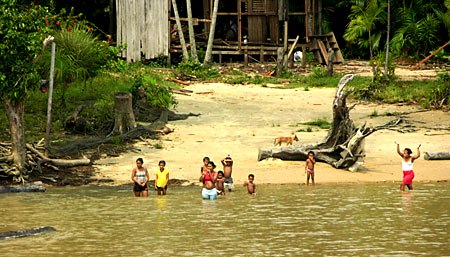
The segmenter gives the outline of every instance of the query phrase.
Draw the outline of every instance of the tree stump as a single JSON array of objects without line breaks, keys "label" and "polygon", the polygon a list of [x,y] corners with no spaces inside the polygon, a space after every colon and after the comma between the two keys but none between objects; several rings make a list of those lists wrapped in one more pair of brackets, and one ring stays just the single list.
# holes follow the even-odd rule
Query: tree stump
[{"label": "tree stump", "polygon": [[373,128],[364,126],[365,124],[358,128],[354,124],[350,117],[349,113],[352,108],[347,107],[346,103],[346,99],[352,90],[344,90],[345,85],[354,78],[354,74],[348,74],[341,78],[333,103],[333,117],[332,126],[323,142],[313,145],[259,148],[258,162],[267,158],[278,158],[284,160],[294,160],[305,161],[309,151],[315,152],[317,161],[324,162],[329,164],[336,168],[351,168],[356,162],[360,165],[364,156],[364,138],[379,129],[395,126],[399,122],[390,122],[384,125]]},{"label": "tree stump", "polygon": [[115,94],[115,120],[114,127],[110,135],[117,134],[122,134],[136,128],[135,118],[132,106],[132,94],[124,92],[120,92]]}]

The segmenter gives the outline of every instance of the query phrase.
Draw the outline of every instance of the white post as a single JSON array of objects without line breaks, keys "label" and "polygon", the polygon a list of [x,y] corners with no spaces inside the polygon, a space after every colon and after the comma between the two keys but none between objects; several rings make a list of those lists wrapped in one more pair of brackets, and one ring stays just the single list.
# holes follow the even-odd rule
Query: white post
[{"label": "white post", "polygon": [[54,41],[52,41],[51,58],[50,74],[49,89],[48,103],[47,116],[46,139],[45,137],[45,153],[48,157],[48,151],[50,144],[50,138],[51,124],[52,104],[53,87],[54,81],[54,75],[55,57],[55,53],[56,45]]}]

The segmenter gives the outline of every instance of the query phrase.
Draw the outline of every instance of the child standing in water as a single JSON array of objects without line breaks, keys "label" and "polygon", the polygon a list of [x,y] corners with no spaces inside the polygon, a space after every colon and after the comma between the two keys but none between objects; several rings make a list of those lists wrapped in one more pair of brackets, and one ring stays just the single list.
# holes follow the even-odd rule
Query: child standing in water
[{"label": "child standing in water", "polygon": [[233,189],[233,180],[231,176],[232,175],[233,161],[229,155],[227,157],[221,160],[221,162],[223,166],[224,178],[225,176],[224,182],[224,186],[229,189],[228,190],[230,193]]},{"label": "child standing in water", "polygon": [[147,183],[149,179],[149,175],[147,169],[143,166],[143,162],[144,162],[142,158],[138,158],[136,161],[136,166],[132,170],[131,178],[134,183],[133,191],[135,196],[137,197],[141,196],[146,197],[148,196],[148,188]]},{"label": "child standing in water", "polygon": [[207,166],[210,161],[210,158],[208,157],[204,157],[203,160],[203,166],[201,166],[201,173],[202,175],[204,171],[207,171]]},{"label": "child standing in water", "polygon": [[224,175],[223,171],[218,171],[216,183],[216,190],[218,195],[225,195],[224,184]]},{"label": "child standing in water", "polygon": [[405,190],[405,185],[407,186],[409,190],[413,190],[412,181],[414,177],[413,166],[413,164],[414,160],[420,157],[420,143],[417,149],[417,154],[411,157],[412,151],[410,148],[405,148],[402,153],[400,150],[400,146],[396,141],[397,147],[397,152],[402,158],[402,162],[403,178],[402,182],[400,186],[400,190],[403,191]]},{"label": "child standing in water", "polygon": [[244,182],[244,187],[247,187],[248,193],[254,195],[256,194],[256,186],[254,182],[254,176],[253,174],[249,174],[248,177],[248,181]]},{"label": "child standing in water", "polygon": [[165,169],[166,162],[164,160],[160,160],[158,166],[159,166],[159,170],[154,173],[156,173],[156,177],[154,187],[157,191],[157,195],[166,195],[168,180],[169,182],[169,170]]},{"label": "child standing in water", "polygon": [[306,184],[309,185],[309,181],[311,177],[312,186],[313,185],[315,185],[314,176],[314,167],[316,162],[315,157],[315,155],[313,151],[309,151],[308,154],[305,164],[305,172],[307,175],[307,180]]}]

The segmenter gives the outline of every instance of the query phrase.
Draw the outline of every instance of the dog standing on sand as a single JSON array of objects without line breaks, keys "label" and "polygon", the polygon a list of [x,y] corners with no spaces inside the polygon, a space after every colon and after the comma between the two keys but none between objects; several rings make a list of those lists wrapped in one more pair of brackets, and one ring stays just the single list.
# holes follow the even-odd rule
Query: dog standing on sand
[{"label": "dog standing on sand", "polygon": [[293,141],[299,141],[298,137],[295,135],[292,137],[277,137],[274,141],[274,145],[277,146],[275,145],[281,146],[281,143],[284,142],[287,144],[285,145],[292,145]]}]

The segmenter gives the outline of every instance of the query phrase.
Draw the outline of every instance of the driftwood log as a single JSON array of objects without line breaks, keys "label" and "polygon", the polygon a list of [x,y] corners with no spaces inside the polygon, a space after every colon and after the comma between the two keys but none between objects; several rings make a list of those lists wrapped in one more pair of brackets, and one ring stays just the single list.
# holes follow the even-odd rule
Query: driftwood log
[{"label": "driftwood log", "polygon": [[0,240],[10,239],[15,238],[30,236],[42,233],[49,232],[53,232],[57,230],[53,227],[49,226],[42,226],[44,227],[39,227],[28,229],[14,231],[0,232]]},{"label": "driftwood log", "polygon": [[424,159],[427,160],[450,160],[450,152],[425,152]]},{"label": "driftwood log", "polygon": [[355,106],[347,107],[346,102],[347,96],[351,93],[352,89],[348,90],[343,90],[347,83],[353,79],[354,74],[348,74],[341,78],[339,82],[336,94],[333,103],[333,118],[332,125],[325,139],[320,143],[313,145],[292,146],[280,147],[265,147],[259,148],[258,161],[270,158],[278,158],[284,160],[292,160],[305,161],[309,151],[314,151],[317,161],[324,162],[341,169],[350,168],[354,165],[358,166],[364,156],[364,139],[377,130],[394,126],[398,124],[401,120],[392,121],[384,125],[375,127],[366,127],[366,124],[356,127],[350,117],[349,112]]},{"label": "driftwood log", "polygon": [[[30,144],[26,144],[27,154],[26,153],[27,161],[27,167],[30,172],[37,170],[42,173],[42,165],[57,171],[60,169],[57,167],[70,167],[90,165],[92,160],[86,158],[80,159],[58,159],[50,158],[45,156],[42,151],[44,150],[41,139],[41,141],[35,145]],[[19,171],[13,164],[13,160],[11,148],[11,143],[0,143],[0,173],[2,177],[7,177],[12,176],[20,178],[18,182],[24,182],[24,176]]]}]

